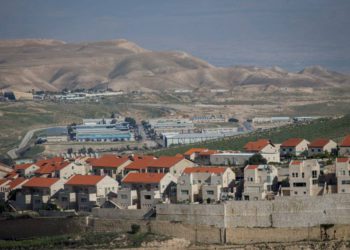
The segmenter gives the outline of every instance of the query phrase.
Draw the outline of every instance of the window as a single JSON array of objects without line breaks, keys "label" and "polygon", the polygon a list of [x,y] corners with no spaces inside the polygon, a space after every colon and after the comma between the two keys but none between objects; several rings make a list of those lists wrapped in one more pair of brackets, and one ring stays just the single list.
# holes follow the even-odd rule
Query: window
[{"label": "window", "polygon": [[293,187],[306,187],[306,183],[301,182],[299,183],[293,183]]},{"label": "window", "polygon": [[207,195],[214,195],[214,191],[212,190],[207,190]]},{"label": "window", "polygon": [[292,152],[292,148],[289,148],[289,151]]},{"label": "window", "polygon": [[125,194],[122,194],[121,197],[121,199],[127,199],[129,197]]},{"label": "window", "polygon": [[296,191],[293,193],[296,195],[299,193]]},{"label": "window", "polygon": [[346,171],[344,169],[342,175],[346,176],[345,175]]},{"label": "window", "polygon": [[87,202],[87,198],[81,198],[81,201],[82,203]]},{"label": "window", "polygon": [[292,177],[295,177],[295,173],[292,173]]},{"label": "window", "polygon": [[61,201],[64,202],[68,201],[67,197],[63,197],[62,196]]},{"label": "window", "polygon": [[298,173],[295,173],[295,177],[298,178]]},{"label": "window", "polygon": [[314,170],[312,172],[312,178],[317,178],[317,172],[318,171]]},{"label": "window", "polygon": [[343,180],[342,183],[344,185],[350,185],[350,180]]},{"label": "window", "polygon": [[189,193],[189,191],[187,190],[181,190],[181,194],[184,195],[188,195]]},{"label": "window", "polygon": [[318,152],[321,152],[321,149],[318,149]]},{"label": "window", "polygon": [[314,152],[314,149],[312,147],[311,151]]},{"label": "window", "polygon": [[144,199],[149,200],[151,200],[152,196],[151,198],[151,195],[144,195]]},{"label": "window", "polygon": [[303,171],[302,173],[302,178],[306,177],[305,176],[305,173]]}]

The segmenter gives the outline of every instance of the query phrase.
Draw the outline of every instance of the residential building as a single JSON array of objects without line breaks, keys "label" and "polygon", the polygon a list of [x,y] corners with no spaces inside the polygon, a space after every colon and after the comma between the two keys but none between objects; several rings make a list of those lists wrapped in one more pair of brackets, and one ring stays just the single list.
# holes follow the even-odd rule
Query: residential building
[{"label": "residential building", "polygon": [[291,161],[289,165],[289,170],[290,196],[315,196],[319,195],[323,193],[323,187],[319,185],[320,167],[319,163],[315,158],[310,160],[306,160],[302,161],[296,160]]},{"label": "residential building", "polygon": [[339,145],[339,155],[342,156],[350,156],[350,135],[347,135],[342,141]]},{"label": "residential building", "polygon": [[309,141],[306,140],[301,138],[290,138],[282,143],[280,147],[280,152],[281,156],[298,156],[305,152],[307,152],[308,148]]},{"label": "residential building", "polygon": [[59,190],[63,189],[64,180],[57,178],[47,178],[33,177],[23,184],[21,192],[17,192],[15,204],[18,209],[23,210],[38,210],[42,209],[44,205],[50,202],[52,198],[56,195]]},{"label": "residential building", "polygon": [[7,175],[13,171],[13,169],[9,167],[4,164],[0,163],[0,179],[5,177]]},{"label": "residential building", "polygon": [[69,180],[64,184],[64,190],[59,193],[58,197],[59,206],[64,209],[71,209],[73,208],[77,210],[90,211],[93,207],[97,206],[101,206],[106,200],[107,195],[112,192],[113,193],[117,193],[118,189],[118,182],[114,179],[106,175],[105,176],[87,175],[75,175]]},{"label": "residential building", "polygon": [[17,178],[12,180],[10,179],[1,179],[0,182],[0,201],[5,201],[9,198],[8,197],[9,194],[12,190],[21,189],[22,185],[26,183],[29,180],[22,177]]},{"label": "residential building", "polygon": [[117,179],[118,174],[119,175],[123,175],[124,168],[132,162],[128,157],[122,157],[114,155],[108,154],[110,155],[104,155],[99,158],[92,159],[89,161],[92,167],[92,170],[95,175],[107,175],[113,178],[113,179]]},{"label": "residential building", "polygon": [[279,145],[277,145],[273,144],[270,140],[264,139],[260,139],[256,141],[249,142],[243,147],[246,152],[263,155],[261,156],[266,159],[268,163],[271,162],[280,162],[280,158]]},{"label": "residential building", "polygon": [[194,161],[196,161],[197,157],[198,157],[200,152],[206,151],[209,149],[203,148],[192,148],[190,149],[184,153],[184,157],[189,160]]},{"label": "residential building", "polygon": [[268,197],[273,197],[274,193],[273,194],[272,186],[275,180],[277,181],[278,176],[278,172],[277,168],[271,165],[247,165],[244,169],[244,185],[243,200],[262,200],[270,198]]},{"label": "residential building", "polygon": [[337,187],[338,193],[350,193],[350,158],[337,158],[336,161],[336,171],[337,183]]},{"label": "residential building", "polygon": [[158,158],[152,157],[147,157],[135,160],[124,168],[125,174],[129,172],[152,173],[169,173],[178,178],[186,167],[193,166],[196,164],[186,159],[181,156],[162,156]]},{"label": "residential building", "polygon": [[[171,200],[175,200],[176,194],[176,186],[177,180],[174,176],[169,173],[143,173],[129,172],[123,179],[121,183],[123,189],[130,190],[131,195],[132,190],[136,190],[138,195],[138,208],[152,208],[156,203],[163,202],[170,202]],[[127,204],[130,204],[131,196],[124,196],[128,200]]]},{"label": "residential building", "polygon": [[332,140],[328,139],[320,138],[312,141],[308,146],[308,156],[313,156],[323,154],[327,152],[329,153],[333,153],[336,151],[337,147],[337,143]]},{"label": "residential building", "polygon": [[137,209],[139,202],[137,191],[129,188],[122,188],[118,190],[116,201],[115,201],[118,206],[123,209]]},{"label": "residential building", "polygon": [[209,202],[209,203],[218,201],[223,199],[223,196],[231,193],[230,186],[235,179],[235,174],[230,168],[220,167],[206,167],[192,167],[186,168],[182,175],[179,177],[177,185],[177,201],[180,202]]},{"label": "residential building", "polygon": [[212,150],[208,149],[206,150],[205,150],[199,153],[197,159],[196,158],[196,163],[200,164],[201,165],[210,165],[210,159],[211,155],[216,154],[214,153],[218,153],[218,151],[216,150]]},{"label": "residential building", "polygon": [[19,176],[27,178],[34,176],[36,171],[40,168],[40,167],[35,164],[31,163],[28,163],[24,164],[20,164],[15,166],[14,169]]}]

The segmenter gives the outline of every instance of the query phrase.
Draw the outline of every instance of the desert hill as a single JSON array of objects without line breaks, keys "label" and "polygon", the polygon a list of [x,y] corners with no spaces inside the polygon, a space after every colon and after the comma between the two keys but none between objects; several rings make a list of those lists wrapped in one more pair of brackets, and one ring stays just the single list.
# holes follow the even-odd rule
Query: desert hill
[{"label": "desert hill", "polygon": [[282,87],[297,88],[318,88],[341,87],[350,83],[350,77],[336,72],[330,71],[319,66],[309,67],[297,73],[288,72],[278,67],[274,67],[270,69],[264,68],[238,66],[229,68],[215,67],[204,61],[183,52],[159,52],[146,50],[131,42],[123,39],[108,41],[85,43],[77,43],[73,44],[60,41],[45,39],[25,39],[23,40],[6,40],[0,41],[0,89],[9,89],[23,91],[30,91],[30,89],[55,91],[65,89],[110,87],[115,90],[140,90],[147,91],[177,89],[199,89],[203,88],[212,89],[218,88],[225,89],[232,89],[243,86],[255,87],[264,89],[273,87],[278,88]]}]

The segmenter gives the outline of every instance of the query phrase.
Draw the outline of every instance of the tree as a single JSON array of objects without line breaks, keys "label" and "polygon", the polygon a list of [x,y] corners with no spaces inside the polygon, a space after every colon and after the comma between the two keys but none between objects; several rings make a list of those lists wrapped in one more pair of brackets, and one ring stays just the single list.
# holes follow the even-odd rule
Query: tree
[{"label": "tree", "polygon": [[115,113],[113,112],[112,111],[110,118],[114,119],[115,117]]},{"label": "tree", "polygon": [[278,192],[279,188],[278,180],[277,176],[275,176],[272,182],[271,188],[274,193]]},{"label": "tree", "polygon": [[93,148],[89,147],[87,150],[88,154],[90,154],[94,153],[94,152]]},{"label": "tree", "polygon": [[250,165],[254,165],[267,164],[267,160],[266,159],[262,157],[262,155],[258,153],[259,154],[255,154],[248,160],[248,164]]},{"label": "tree", "polygon": [[135,127],[136,126],[136,122],[134,118],[130,117],[126,117],[125,119],[126,120],[124,121],[129,123],[131,127]]}]

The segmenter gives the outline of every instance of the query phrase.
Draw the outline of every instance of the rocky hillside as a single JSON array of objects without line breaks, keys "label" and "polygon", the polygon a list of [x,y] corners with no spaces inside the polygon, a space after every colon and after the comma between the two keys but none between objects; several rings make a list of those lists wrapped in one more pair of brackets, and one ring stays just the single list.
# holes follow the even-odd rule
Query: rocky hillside
[{"label": "rocky hillside", "polygon": [[146,50],[127,40],[116,40],[99,42],[70,44],[60,41],[40,39],[41,40],[29,39],[25,40],[0,41],[0,89],[10,89],[22,91],[30,91],[31,89],[56,91],[66,88],[70,89],[83,88],[98,88],[107,86],[115,90],[141,90],[145,91],[179,89],[232,89],[243,86],[270,89],[285,87],[292,88],[318,88],[341,87],[350,84],[350,77],[339,73],[330,71],[318,66],[307,68],[297,73],[291,73],[277,67],[269,69],[264,68],[248,67],[219,68],[183,52],[157,52]]}]

